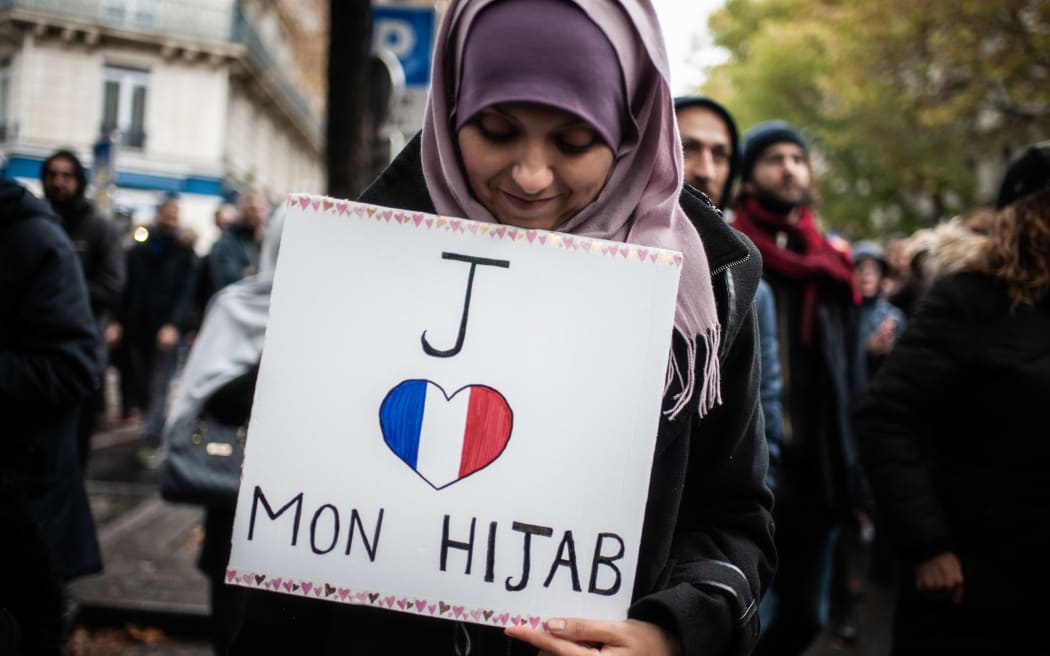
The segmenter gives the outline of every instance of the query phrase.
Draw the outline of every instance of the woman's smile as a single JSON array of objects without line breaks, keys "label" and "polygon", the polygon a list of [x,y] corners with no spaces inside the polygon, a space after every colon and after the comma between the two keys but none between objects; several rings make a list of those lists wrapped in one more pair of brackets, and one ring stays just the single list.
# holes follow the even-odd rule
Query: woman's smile
[{"label": "woman's smile", "polygon": [[502,189],[502,193],[508,201],[511,204],[523,211],[540,211],[549,204],[553,203],[557,199],[556,195],[538,198],[528,198]]}]

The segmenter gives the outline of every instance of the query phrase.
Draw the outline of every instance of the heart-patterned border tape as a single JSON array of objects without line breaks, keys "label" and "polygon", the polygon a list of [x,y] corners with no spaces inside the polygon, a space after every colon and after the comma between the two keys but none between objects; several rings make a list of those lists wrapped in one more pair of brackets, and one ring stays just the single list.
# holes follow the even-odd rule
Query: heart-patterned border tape
[{"label": "heart-patterned border tape", "polygon": [[436,617],[502,627],[528,625],[534,628],[541,626],[544,618],[532,614],[471,607],[444,600],[434,600],[417,597],[407,597],[341,587],[327,582],[318,582],[295,578],[278,577],[226,568],[225,579],[227,584],[259,589],[310,598],[327,600],[345,604],[375,607],[401,611],[429,617]]},{"label": "heart-patterned border tape", "polygon": [[517,228],[500,224],[493,224],[378,206],[321,196],[305,194],[290,194],[285,201],[285,206],[309,209],[328,214],[396,224],[411,228],[454,232],[515,242],[523,242],[535,246],[575,251],[638,262],[682,268],[683,256],[678,252],[657,248],[591,238],[549,231]]}]

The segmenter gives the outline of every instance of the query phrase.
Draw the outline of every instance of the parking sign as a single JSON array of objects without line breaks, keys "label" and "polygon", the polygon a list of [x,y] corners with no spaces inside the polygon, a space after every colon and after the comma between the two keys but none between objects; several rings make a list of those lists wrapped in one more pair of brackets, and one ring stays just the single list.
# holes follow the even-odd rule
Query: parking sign
[{"label": "parking sign", "polygon": [[396,56],[404,68],[406,87],[424,88],[429,84],[430,76],[431,57],[436,19],[436,11],[434,7],[413,7],[373,6],[372,11],[372,50],[388,50]]}]

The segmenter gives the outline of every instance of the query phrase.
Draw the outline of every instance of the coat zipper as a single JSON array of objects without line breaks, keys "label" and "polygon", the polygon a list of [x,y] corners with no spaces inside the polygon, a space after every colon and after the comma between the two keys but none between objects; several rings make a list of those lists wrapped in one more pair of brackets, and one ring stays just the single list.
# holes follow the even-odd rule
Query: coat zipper
[{"label": "coat zipper", "polygon": [[732,267],[743,263],[749,261],[750,257],[750,253],[747,253],[743,258],[736,260],[720,266],[716,269],[711,272],[711,276],[713,277],[727,270]]}]

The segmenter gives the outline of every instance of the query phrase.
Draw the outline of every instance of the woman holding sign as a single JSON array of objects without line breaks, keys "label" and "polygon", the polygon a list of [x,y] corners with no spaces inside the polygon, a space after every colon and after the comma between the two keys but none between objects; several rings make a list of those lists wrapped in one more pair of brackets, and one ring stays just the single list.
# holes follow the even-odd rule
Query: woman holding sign
[{"label": "woman holding sign", "polygon": [[363,196],[362,201],[386,206],[675,250],[684,255],[667,379],[629,620],[611,622],[562,618],[507,630],[327,604],[253,593],[237,649],[272,648],[289,638],[297,653],[328,653],[481,654],[533,653],[582,654],[598,650],[621,654],[748,654],[758,635],[757,603],[774,569],[770,494],[762,482],[768,462],[758,398],[758,347],[751,307],[761,265],[751,243],[728,227],[704,196],[683,190],[679,142],[667,79],[667,61],[657,20],[648,0],[452,0],[437,40],[433,81],[423,130]]}]

